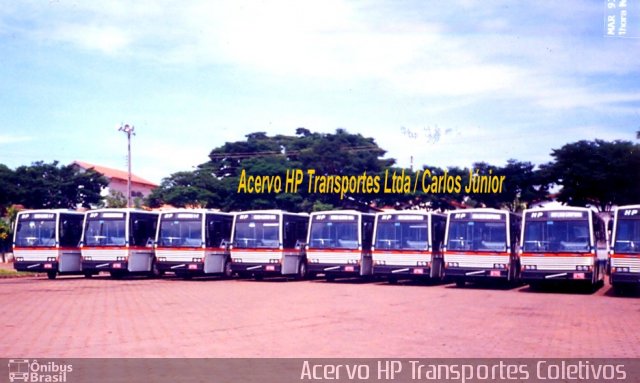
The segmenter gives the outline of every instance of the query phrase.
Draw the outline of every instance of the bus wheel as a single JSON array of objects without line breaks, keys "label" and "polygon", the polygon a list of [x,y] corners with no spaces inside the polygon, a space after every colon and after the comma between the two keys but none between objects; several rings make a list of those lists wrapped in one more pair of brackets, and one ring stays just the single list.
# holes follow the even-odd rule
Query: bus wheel
[{"label": "bus wheel", "polygon": [[227,279],[231,279],[233,276],[233,271],[231,267],[231,263],[229,259],[227,259],[224,264],[223,271],[223,277]]},{"label": "bus wheel", "polygon": [[111,278],[115,279],[119,279],[123,278],[124,274],[122,272],[116,271],[111,271],[110,274]]},{"label": "bus wheel", "polygon": [[94,273],[89,272],[85,272],[84,275],[85,278],[92,278],[93,274]]},{"label": "bus wheel", "polygon": [[149,273],[149,277],[152,278],[157,278],[161,276],[163,274],[158,270],[157,265],[154,261],[151,266],[151,270]]},{"label": "bus wheel", "polygon": [[57,274],[57,272],[53,271],[51,271],[47,273],[47,277],[52,280],[56,278]]},{"label": "bus wheel", "polygon": [[397,278],[394,276],[389,276],[388,279],[388,283],[391,284],[397,284]]},{"label": "bus wheel", "polygon": [[331,282],[335,281],[335,275],[330,274],[326,274],[325,277],[326,281]]},{"label": "bus wheel", "polygon": [[307,275],[307,265],[305,261],[301,261],[303,262],[300,262],[298,272],[297,279],[302,280],[306,279]]},{"label": "bus wheel", "polygon": [[465,285],[465,281],[461,279],[457,279],[455,282],[456,286],[460,288],[464,287]]},{"label": "bus wheel", "polygon": [[263,280],[264,276],[262,274],[256,273],[258,274],[254,274],[254,280],[259,281]]}]

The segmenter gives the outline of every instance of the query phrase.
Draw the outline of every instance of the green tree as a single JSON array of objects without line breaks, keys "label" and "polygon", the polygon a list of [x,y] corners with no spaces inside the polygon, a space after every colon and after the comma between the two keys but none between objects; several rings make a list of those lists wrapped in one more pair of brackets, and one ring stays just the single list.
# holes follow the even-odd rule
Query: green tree
[{"label": "green tree", "polygon": [[[237,193],[239,178],[244,168],[247,175],[261,175],[280,176],[284,180],[288,169],[314,169],[317,175],[360,175],[365,171],[369,174],[379,173],[394,163],[394,159],[383,159],[385,151],[379,147],[372,138],[366,138],[359,134],[351,134],[342,129],[337,129],[334,134],[313,133],[304,128],[298,128],[294,136],[282,135],[269,136],[262,131],[246,135],[246,140],[226,143],[210,152],[210,161],[200,165],[194,172],[178,172],[163,180],[159,188],[153,191],[148,200],[149,206],[157,206],[166,203],[176,206],[194,205],[220,208],[227,211],[269,208],[279,208],[294,211],[312,211],[314,207],[322,208],[342,206],[345,202],[339,195],[329,194],[308,193],[307,176],[296,194],[273,193],[255,194]],[[364,194],[352,196],[359,203],[367,204],[373,200],[373,196]]]},{"label": "green tree", "polygon": [[608,211],[614,205],[637,203],[640,192],[640,145],[625,141],[617,141],[609,142],[602,140],[587,141],[583,140],[565,145],[552,151],[553,161],[541,167],[541,173],[546,183],[561,185],[558,200],[576,206],[592,205],[603,211]]},{"label": "green tree", "polygon": [[28,208],[74,208],[78,205],[88,208],[92,205],[99,203],[102,198],[100,194],[101,190],[109,183],[101,174],[92,170],[81,171],[71,165],[59,166],[57,160],[52,163],[36,162],[28,166],[20,166],[15,170],[14,179],[14,185],[16,192],[14,203],[21,204]]}]

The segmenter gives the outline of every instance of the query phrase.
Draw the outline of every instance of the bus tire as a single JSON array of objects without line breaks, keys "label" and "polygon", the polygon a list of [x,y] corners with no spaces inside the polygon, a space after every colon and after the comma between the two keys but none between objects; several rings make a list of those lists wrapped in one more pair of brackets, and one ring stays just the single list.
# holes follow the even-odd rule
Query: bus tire
[{"label": "bus tire", "polygon": [[263,280],[264,278],[265,277],[261,274],[259,273],[255,273],[257,274],[254,274],[254,280],[259,281]]},{"label": "bus tire", "polygon": [[298,272],[297,279],[299,280],[303,280],[307,278],[307,265],[305,260],[301,261],[298,268]]},{"label": "bus tire", "polygon": [[84,278],[92,278],[92,277],[94,274],[90,272],[85,272],[84,274]]},{"label": "bus tire", "polygon": [[231,279],[233,276],[233,271],[231,267],[231,261],[228,259],[227,259],[224,264],[223,269],[223,278],[227,279]]},{"label": "bus tire", "polygon": [[326,274],[325,277],[325,278],[327,282],[331,282],[335,281],[335,275],[330,274]]},{"label": "bus tire", "polygon": [[124,277],[124,274],[120,271],[111,271],[110,274],[111,278],[116,279],[120,279]]},{"label": "bus tire", "polygon": [[398,281],[396,277],[394,276],[389,276],[388,279],[388,283],[393,285],[397,284]]},{"label": "bus tire", "polygon": [[52,280],[56,279],[57,274],[58,273],[54,271],[50,271],[46,273],[48,274],[47,275],[48,279]]},{"label": "bus tire", "polygon": [[156,262],[154,261],[151,266],[151,269],[149,273],[149,277],[152,278],[158,278],[163,274],[158,270]]},{"label": "bus tire", "polygon": [[461,279],[458,279],[455,281],[456,287],[461,288],[463,288],[465,285],[465,280]]}]

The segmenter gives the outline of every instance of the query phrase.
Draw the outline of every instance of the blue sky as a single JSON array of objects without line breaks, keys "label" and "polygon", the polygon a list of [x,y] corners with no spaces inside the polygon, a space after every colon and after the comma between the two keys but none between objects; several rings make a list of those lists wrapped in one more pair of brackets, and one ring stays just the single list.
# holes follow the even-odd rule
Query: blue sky
[{"label": "blue sky", "polygon": [[[255,131],[292,135],[298,126],[327,133],[339,127],[374,138],[402,166],[427,164],[437,166],[470,166],[473,161],[486,161],[500,166],[510,157],[539,164],[550,160],[550,150],[580,139],[635,140],[635,131],[640,130],[640,38],[605,37],[603,1],[526,2],[420,1],[185,1],[87,2],[58,0],[0,2],[0,162],[13,168],[39,160],[68,163],[76,159],[126,170],[126,136],[115,129],[122,122],[135,125],[137,134],[133,141],[133,172],[156,182],[176,171],[187,170],[205,161],[211,149]],[[629,12],[629,22],[640,23],[640,12]]]}]

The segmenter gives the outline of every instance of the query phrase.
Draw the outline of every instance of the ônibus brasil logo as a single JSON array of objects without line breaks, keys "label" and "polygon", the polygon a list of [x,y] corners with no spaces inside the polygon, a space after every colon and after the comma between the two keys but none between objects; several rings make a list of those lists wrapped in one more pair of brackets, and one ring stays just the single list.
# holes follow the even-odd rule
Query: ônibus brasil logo
[{"label": "\u00f4nibus brasil logo", "polygon": [[44,383],[61,383],[67,381],[68,373],[73,371],[72,365],[68,364],[62,364],[52,361],[40,363],[36,360],[20,359],[10,359],[8,363],[9,375],[9,380],[11,383],[15,382]]}]

